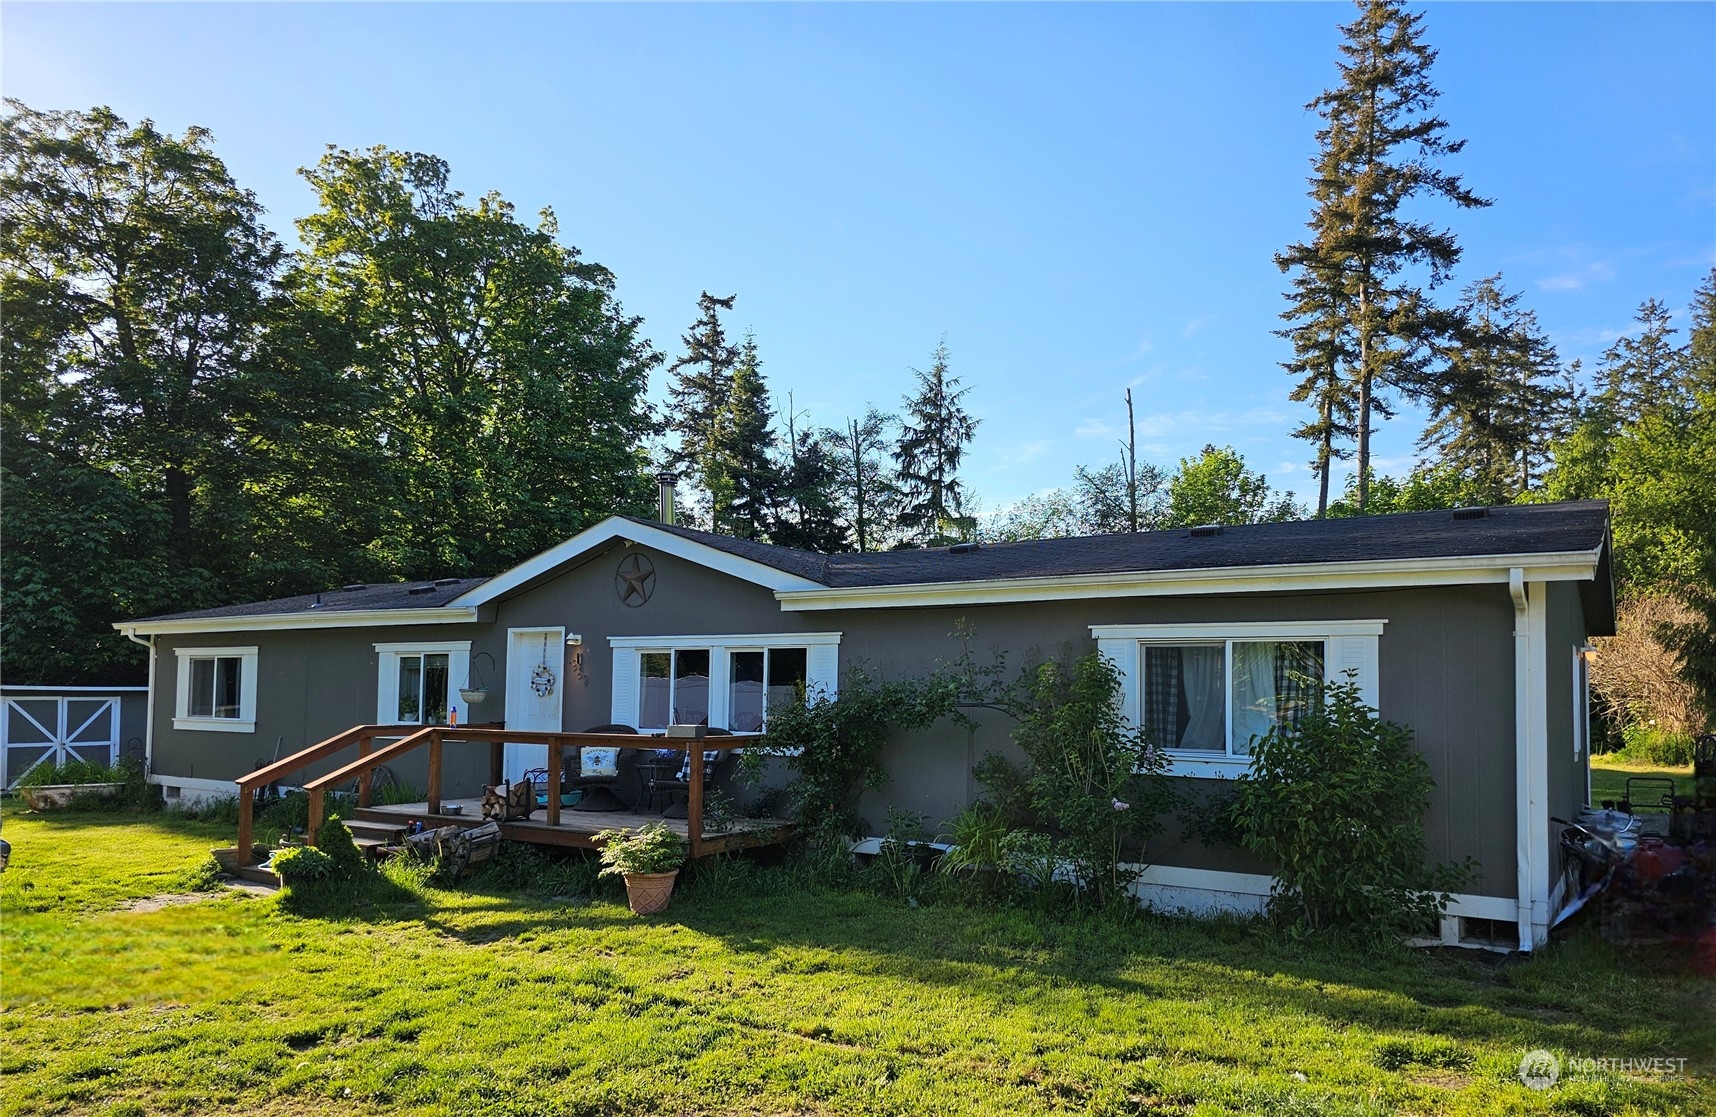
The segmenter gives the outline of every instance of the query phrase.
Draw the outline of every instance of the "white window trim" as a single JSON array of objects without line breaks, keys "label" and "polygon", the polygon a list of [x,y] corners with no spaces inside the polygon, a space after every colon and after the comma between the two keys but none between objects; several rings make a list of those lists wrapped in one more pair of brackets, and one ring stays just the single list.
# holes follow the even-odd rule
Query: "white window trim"
[{"label": "white window trim", "polygon": [[737,651],[757,651],[785,647],[807,648],[807,695],[835,697],[838,687],[838,649],[843,635],[838,632],[808,633],[636,636],[608,637],[614,657],[611,716],[615,723],[637,726],[641,707],[641,690],[637,685],[641,654],[648,652],[671,652],[677,650],[707,650],[711,656],[708,722],[711,726],[728,726],[731,671],[730,653]]},{"label": "white window trim", "polygon": [[433,654],[447,654],[449,658],[448,669],[449,706],[456,705],[455,697],[469,674],[471,641],[434,641],[377,643],[373,645],[377,658],[377,725],[403,724],[398,721],[398,662],[401,656]]},{"label": "white window trim", "polygon": [[[187,647],[175,649],[177,660],[174,730],[239,733],[254,733],[256,719],[258,646],[239,647]],[[240,679],[240,716],[236,718],[194,717],[189,715],[190,685],[190,660],[206,658],[241,658]]]},{"label": "white window trim", "polygon": [[[1355,670],[1362,700],[1377,707],[1378,645],[1386,619],[1356,620],[1090,625],[1100,653],[1114,662],[1122,684],[1121,703],[1126,716],[1135,726],[1141,718],[1139,682],[1142,676],[1142,648],[1145,643],[1161,643],[1262,640],[1323,640],[1325,680],[1339,679],[1347,670]],[[1167,775],[1229,780],[1249,771],[1250,758],[1177,750],[1164,750],[1168,757]]]}]

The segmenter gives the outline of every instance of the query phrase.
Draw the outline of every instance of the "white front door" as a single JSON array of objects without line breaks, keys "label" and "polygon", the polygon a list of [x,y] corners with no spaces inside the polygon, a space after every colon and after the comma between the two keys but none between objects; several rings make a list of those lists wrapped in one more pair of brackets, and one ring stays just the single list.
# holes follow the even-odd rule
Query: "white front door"
[{"label": "white front door", "polygon": [[[561,730],[564,692],[564,627],[537,629],[508,629],[505,726],[509,729],[557,732]],[[504,752],[504,773],[507,780],[518,781],[527,770],[547,767],[547,746],[507,743]]]}]

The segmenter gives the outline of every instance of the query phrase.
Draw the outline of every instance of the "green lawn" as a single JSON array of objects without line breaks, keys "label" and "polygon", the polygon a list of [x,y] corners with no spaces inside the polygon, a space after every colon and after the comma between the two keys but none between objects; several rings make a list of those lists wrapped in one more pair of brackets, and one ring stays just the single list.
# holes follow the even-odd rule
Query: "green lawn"
[{"label": "green lawn", "polygon": [[[637,919],[604,887],[593,900],[487,887],[445,892],[405,882],[345,918],[312,917],[293,899],[212,892],[197,901],[138,911],[134,902],[198,888],[207,848],[229,834],[167,819],[11,815],[5,824],[14,866],[0,877],[4,1034],[0,1107],[5,1113],[856,1114],[1181,1113],[1185,1114],[1702,1113],[1716,1112],[1716,983],[1662,954],[1624,956],[1597,941],[1575,939],[1522,963],[1469,953],[1363,952],[1295,943],[1253,925],[1144,918],[1116,925],[805,888],[778,872],[706,871],[661,918]],[[1522,1054],[1537,1047],[1588,1058],[1689,1057],[1687,1080],[1597,1075],[1530,1092],[1515,1077]]]},{"label": "green lawn", "polygon": [[1639,776],[1670,777],[1675,780],[1677,794],[1689,795],[1693,793],[1692,767],[1663,768],[1644,763],[1631,762],[1608,755],[1593,755],[1591,767],[1591,798],[1593,803],[1600,804],[1606,800],[1619,800],[1626,795],[1626,779]]}]

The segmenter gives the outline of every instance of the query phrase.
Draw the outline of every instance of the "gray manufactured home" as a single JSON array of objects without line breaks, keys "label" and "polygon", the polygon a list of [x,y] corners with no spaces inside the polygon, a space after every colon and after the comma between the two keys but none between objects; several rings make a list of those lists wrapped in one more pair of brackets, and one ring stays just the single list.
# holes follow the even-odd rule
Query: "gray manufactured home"
[{"label": "gray manufactured home", "polygon": [[[1169,749],[1176,778],[1226,780],[1246,770],[1249,741],[1292,701],[1289,664],[1352,677],[1384,717],[1411,727],[1438,783],[1426,830],[1434,859],[1474,858],[1481,871],[1443,921],[1449,943],[1505,925],[1524,949],[1543,942],[1565,898],[1554,817],[1571,818],[1588,797],[1587,639],[1614,633],[1607,506],[1583,501],[866,554],[824,555],[758,544],[654,521],[615,516],[493,578],[337,588],[320,594],[125,622],[116,627],[151,644],[148,749],[152,775],[170,797],[232,794],[235,778],[356,725],[503,723],[508,731],[579,731],[616,724],[646,731],[695,722],[741,734],[763,731],[770,701],[804,688],[834,694],[851,666],[894,678],[922,673],[971,649],[1005,651],[1011,663],[1098,647],[1119,667],[1127,713]],[[999,720],[972,731],[949,724],[892,742],[887,757],[890,785],[861,804],[878,828],[891,804],[945,820],[980,794],[971,769],[986,752],[1011,747]],[[1198,910],[1260,908],[1272,880],[1248,855],[1167,834],[1153,842],[1139,894],[1149,904]],[[491,768],[450,751],[442,779],[477,794]],[[508,778],[543,764],[543,746],[505,745]],[[460,695],[493,684],[475,707]]]}]

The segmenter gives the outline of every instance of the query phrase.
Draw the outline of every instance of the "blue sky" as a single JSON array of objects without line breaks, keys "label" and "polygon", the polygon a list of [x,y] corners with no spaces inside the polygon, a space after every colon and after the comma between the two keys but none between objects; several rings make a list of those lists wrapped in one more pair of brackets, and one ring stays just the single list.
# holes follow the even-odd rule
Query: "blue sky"
[{"label": "blue sky", "polygon": [[[1302,106],[1333,81],[1343,4],[573,5],[6,5],[0,6],[0,90],[41,109],[110,105],[127,119],[209,127],[235,178],[257,193],[282,236],[313,202],[297,172],[330,144],[423,150],[445,157],[468,196],[496,188],[527,213],[552,204],[565,239],[617,273],[620,299],[671,358],[701,290],[740,296],[732,326],[755,328],[774,392],[829,425],[873,402],[892,408],[944,332],[981,425],[967,476],[988,509],[1069,479],[1075,465],[1113,459],[1125,387],[1134,387],[1145,455],[1166,465],[1210,442],[1231,443],[1280,487],[1312,492],[1277,338],[1284,283],[1270,257],[1301,232],[1315,120]],[[1648,296],[1682,308],[1716,259],[1716,4],[1425,4],[1443,114],[1469,147],[1449,165],[1496,205],[1479,212],[1424,208],[1456,229],[1466,252],[1458,284],[1498,271],[1538,314],[1565,357],[1593,363]],[[1408,469],[1420,423],[1410,412],[1386,426],[1377,444],[1384,469]]]}]

